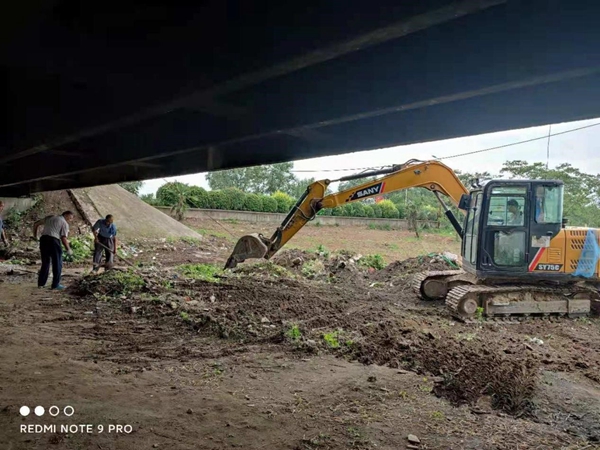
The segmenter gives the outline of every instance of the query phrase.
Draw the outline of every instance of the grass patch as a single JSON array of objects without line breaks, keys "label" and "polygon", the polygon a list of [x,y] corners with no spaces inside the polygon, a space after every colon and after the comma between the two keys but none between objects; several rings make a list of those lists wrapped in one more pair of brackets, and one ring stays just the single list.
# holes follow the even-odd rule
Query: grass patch
[{"label": "grass patch", "polygon": [[93,249],[93,239],[87,235],[86,237],[82,236],[82,237],[73,238],[69,239],[69,243],[71,248],[73,252],[73,255],[70,259],[71,262],[80,262],[85,261],[91,258],[93,254],[92,247]]},{"label": "grass patch", "polygon": [[114,297],[124,295],[129,295],[135,292],[141,291],[145,286],[145,281],[141,276],[130,270],[125,271],[119,270],[112,270],[98,275],[89,275],[80,280],[78,287],[78,291],[82,294],[89,294],[102,297]]},{"label": "grass patch", "polygon": [[184,311],[183,311],[179,313],[182,320],[186,322],[190,322],[190,317],[188,313]]},{"label": "grass patch", "polygon": [[188,278],[197,279],[205,281],[214,283],[219,282],[218,276],[222,273],[222,269],[214,265],[210,264],[185,264],[178,267],[179,272],[185,277]]},{"label": "grass patch", "polygon": [[358,262],[360,265],[378,270],[384,269],[386,265],[383,257],[379,254],[372,255],[368,255],[360,259]]},{"label": "grass patch", "polygon": [[368,225],[368,228],[371,230],[377,230],[390,231],[393,229],[392,228],[390,224],[384,224],[372,223]]},{"label": "grass patch", "polygon": [[301,271],[302,275],[309,279],[313,278],[324,271],[324,265],[321,261],[317,260],[312,260],[310,261],[306,261],[302,266]]}]

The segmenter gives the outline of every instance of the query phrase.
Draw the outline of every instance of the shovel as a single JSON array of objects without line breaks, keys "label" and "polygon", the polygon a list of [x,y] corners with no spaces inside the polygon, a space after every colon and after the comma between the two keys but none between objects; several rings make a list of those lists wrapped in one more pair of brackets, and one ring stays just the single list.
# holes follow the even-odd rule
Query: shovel
[{"label": "shovel", "polygon": [[111,249],[99,242],[95,242],[95,244],[96,244],[112,253],[116,256],[121,260],[126,263],[130,266],[136,269],[138,269],[138,268],[135,264],[124,258],[118,255],[117,252],[111,250]]}]

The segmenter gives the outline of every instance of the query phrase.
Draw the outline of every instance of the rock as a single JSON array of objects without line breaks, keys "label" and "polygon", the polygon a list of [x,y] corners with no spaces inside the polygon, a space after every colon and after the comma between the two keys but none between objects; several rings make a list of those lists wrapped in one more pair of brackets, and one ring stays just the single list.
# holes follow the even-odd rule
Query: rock
[{"label": "rock", "polygon": [[532,351],[534,350],[532,346],[528,344],[525,344],[526,349],[528,349],[528,350]]},{"label": "rock", "polygon": [[579,361],[575,363],[575,365],[576,367],[586,369],[590,367],[588,363],[581,361]]},{"label": "rock", "polygon": [[410,444],[409,444],[405,447],[408,449],[412,449],[410,450],[416,449],[420,449],[420,447],[416,445]]},{"label": "rock", "polygon": [[306,344],[309,346],[313,347],[317,345],[317,342],[314,340],[309,340],[311,339],[307,340],[306,339]]},{"label": "rock", "polygon": [[135,314],[139,308],[140,307],[132,306],[130,309],[132,314]]},{"label": "rock", "polygon": [[191,414],[189,415],[193,414],[193,410],[191,408],[187,410],[187,414]]},{"label": "rock", "polygon": [[294,267],[296,267],[302,265],[303,261],[302,258],[298,257],[296,257],[291,261],[291,265]]},{"label": "rock", "polygon": [[160,446],[157,444],[153,444],[152,448],[153,446],[153,448],[157,448]]},{"label": "rock", "polygon": [[374,376],[369,376],[367,379],[367,381],[372,383],[377,381],[377,378]]},{"label": "rock", "polygon": [[177,309],[178,305],[176,302],[172,302],[171,301],[170,306],[172,309]]},{"label": "rock", "polygon": [[408,441],[412,444],[420,444],[420,440],[416,435],[410,434],[407,437]]},{"label": "rock", "polygon": [[212,304],[213,303],[216,301],[216,297],[213,295],[212,294],[209,298]]},{"label": "rock", "polygon": [[270,320],[266,317],[262,317],[261,319],[261,323],[266,324],[270,323]]}]

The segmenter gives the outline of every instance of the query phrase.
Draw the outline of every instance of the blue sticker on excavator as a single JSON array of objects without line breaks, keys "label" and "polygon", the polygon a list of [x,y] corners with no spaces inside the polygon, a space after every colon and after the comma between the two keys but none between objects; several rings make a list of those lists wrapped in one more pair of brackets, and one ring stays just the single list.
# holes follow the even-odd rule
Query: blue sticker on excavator
[{"label": "blue sticker on excavator", "polygon": [[596,235],[595,230],[588,230],[577,268],[573,275],[576,276],[580,276],[588,278],[593,277],[596,271],[597,265],[600,258],[600,247],[598,243],[598,238]]}]

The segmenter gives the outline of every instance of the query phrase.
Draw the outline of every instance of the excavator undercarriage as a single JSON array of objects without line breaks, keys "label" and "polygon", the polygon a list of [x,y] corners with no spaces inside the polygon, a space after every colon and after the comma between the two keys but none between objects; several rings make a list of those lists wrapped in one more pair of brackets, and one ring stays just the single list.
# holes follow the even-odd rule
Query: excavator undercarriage
[{"label": "excavator undercarriage", "polygon": [[540,317],[555,316],[575,318],[587,315],[590,311],[591,303],[600,300],[600,296],[595,286],[581,282],[565,284],[548,283],[524,284],[515,280],[496,280],[494,284],[488,284],[485,279],[479,279],[461,270],[421,272],[413,278],[412,289],[424,300],[444,300],[446,305],[457,319],[468,321],[484,317],[489,318]]}]

